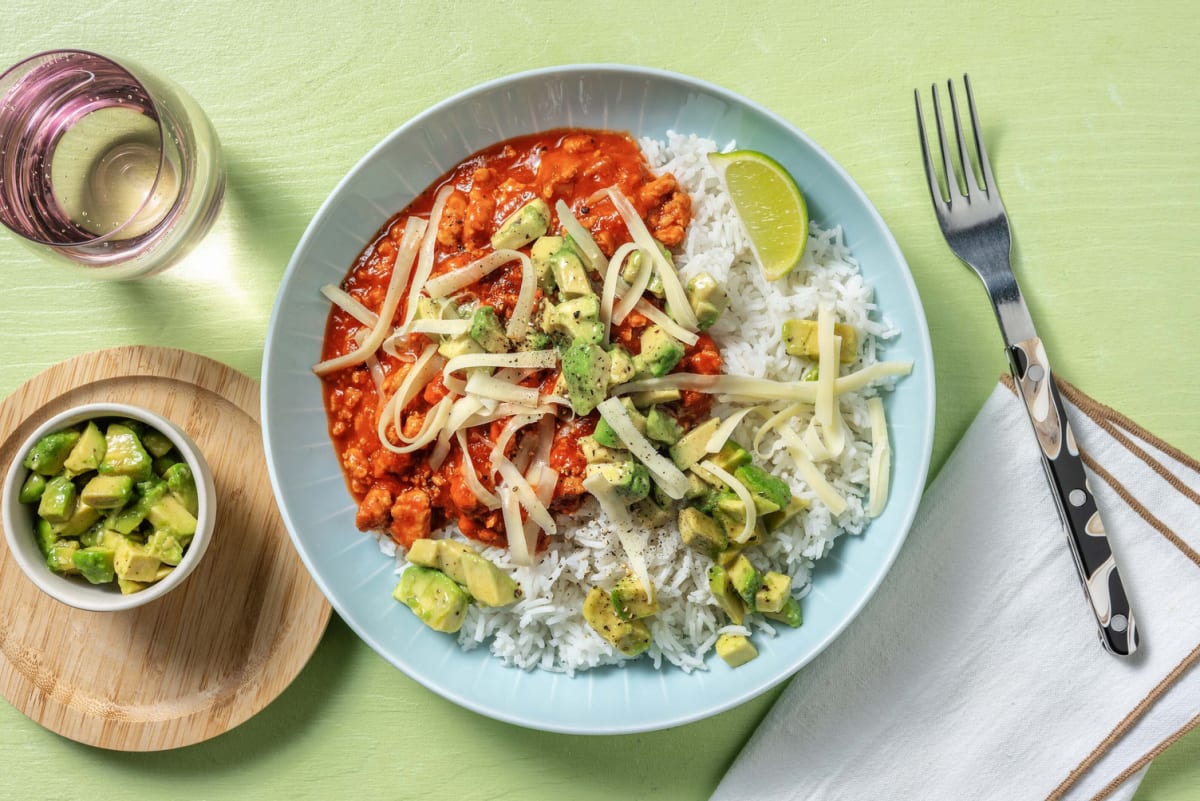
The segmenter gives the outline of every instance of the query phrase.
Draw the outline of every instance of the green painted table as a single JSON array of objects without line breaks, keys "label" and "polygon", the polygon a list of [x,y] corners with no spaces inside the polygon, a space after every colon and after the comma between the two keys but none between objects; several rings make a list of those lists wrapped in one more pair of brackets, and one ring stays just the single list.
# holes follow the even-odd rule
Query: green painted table
[{"label": "green painted table", "polygon": [[[271,304],[289,256],[310,217],[341,176],[384,135],[436,101],[487,79],[528,68],[584,61],[622,61],[680,71],[723,85],[772,109],[808,133],[848,170],[878,207],[908,258],[927,311],[936,359],[939,413],[933,466],[943,462],[1006,366],[998,335],[979,282],[949,254],[937,231],[922,178],[913,118],[911,89],[968,69],[982,105],[992,158],[1013,221],[1017,272],[1061,375],[1193,455],[1200,455],[1200,429],[1190,414],[1200,403],[1197,361],[1200,231],[1192,216],[1200,203],[1200,48],[1200,13],[1191,2],[958,4],[952,13],[942,0],[879,4],[853,0],[820,9],[796,4],[611,4],[346,1],[337,5],[219,0],[181,4],[122,0],[95,5],[10,0],[0,31],[0,61],[7,63],[38,50],[72,45],[131,56],[176,78],[207,109],[224,142],[229,174],[228,202],[212,234],[186,262],[161,277],[136,284],[95,284],[66,269],[46,266],[7,237],[0,237],[0,394],[54,363],[96,347],[152,343],[199,351],[257,377]],[[443,701],[389,666],[335,619],[309,666],[283,695],[249,723],[208,742],[172,753],[139,755],[101,751],[63,740],[0,704],[0,797],[9,798],[104,796],[193,798],[310,797],[598,799],[706,797],[777,693],[703,722],[659,733],[597,739],[542,734],[496,723]],[[1143,801],[1194,798],[1200,783],[1200,733],[1192,733],[1156,760],[1137,797]]]}]

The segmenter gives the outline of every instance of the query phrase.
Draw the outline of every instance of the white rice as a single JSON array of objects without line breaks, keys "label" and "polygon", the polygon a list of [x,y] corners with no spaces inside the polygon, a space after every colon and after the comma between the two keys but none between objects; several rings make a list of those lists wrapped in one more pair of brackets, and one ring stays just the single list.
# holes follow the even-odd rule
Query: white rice
[{"label": "white rice", "polygon": [[[850,371],[875,362],[878,340],[898,333],[877,315],[871,288],[865,283],[838,227],[826,229],[811,222],[808,246],[801,264],[785,278],[768,285],[755,261],[729,200],[705,155],[718,149],[714,141],[669,132],[666,143],[645,138],[640,142],[653,169],[672,173],[693,198],[693,220],[677,264],[684,279],[705,270],[725,284],[731,305],[711,331],[723,355],[726,373],[798,381],[811,363],[786,354],[781,339],[781,323],[788,318],[815,318],[819,302],[831,302],[839,320],[859,329],[859,359],[843,369]],[[457,640],[466,651],[485,645],[509,666],[568,673],[628,661],[584,622],[580,607],[593,585],[609,587],[626,574],[623,550],[593,500],[589,499],[532,567],[513,566],[506,549],[486,548],[483,555],[515,577],[525,591],[523,600],[507,608],[471,606]],[[827,553],[842,532],[861,533],[866,521],[863,500],[867,485],[870,423],[865,401],[874,391],[869,389],[860,395],[842,398],[840,407],[848,429],[846,448],[836,461],[820,463],[828,481],[848,500],[848,510],[836,519],[796,473],[782,444],[767,438],[755,460],[788,483],[795,495],[810,502],[811,508],[746,552],[759,571],[774,570],[793,576],[793,594],[800,599],[810,590],[812,564]],[[776,635],[775,626],[755,614],[742,626],[731,626],[707,587],[706,570],[712,562],[684,545],[673,523],[651,533],[648,562],[662,612],[647,620],[654,639],[646,655],[657,668],[668,662],[688,672],[707,668],[705,659],[720,633]],[[397,558],[397,574],[407,566],[404,556],[387,537],[380,537],[381,550]],[[734,436],[748,446],[754,437],[753,421],[748,418]],[[734,408],[718,398],[713,413],[725,415]],[[451,526],[446,535],[479,547]],[[794,425],[801,431],[809,421],[801,416]]]}]

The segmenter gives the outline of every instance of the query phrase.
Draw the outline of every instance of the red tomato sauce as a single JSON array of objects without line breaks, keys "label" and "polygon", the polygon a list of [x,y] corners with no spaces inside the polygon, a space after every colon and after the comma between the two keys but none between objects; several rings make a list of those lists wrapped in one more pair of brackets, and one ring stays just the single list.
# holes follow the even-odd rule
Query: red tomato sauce
[{"label": "red tomato sauce", "polygon": [[[432,276],[464,266],[491,251],[490,238],[505,218],[534,198],[543,198],[551,209],[562,198],[608,257],[631,236],[610,201],[597,192],[614,185],[630,199],[655,238],[670,248],[681,244],[691,217],[691,200],[670,174],[654,176],[635,141],[626,134],[606,131],[562,129],[507,140],[474,154],[447,173],[389,221],[359,255],[340,286],[374,313],[381,309],[407,218],[414,215],[428,219],[438,190],[448,184],[453,186],[438,227]],[[359,506],[355,524],[362,530],[385,530],[404,547],[448,523],[457,523],[464,534],[488,544],[507,545],[500,511],[484,507],[464,482],[464,458],[470,458],[481,485],[494,491],[489,457],[504,421],[466,429],[467,455],[452,438],[449,454],[435,470],[428,463],[432,446],[402,455],[382,447],[377,430],[378,415],[384,406],[369,366],[360,365],[335,372],[324,378],[324,399],[330,434],[349,489]],[[560,473],[550,508],[558,512],[572,512],[582,500],[585,463],[578,440],[594,431],[598,414],[575,418],[568,407],[559,414],[548,461]],[[522,279],[520,264],[512,263],[487,275],[465,290],[506,320],[516,302]],[[416,333],[397,345],[394,356],[381,349],[376,354],[385,399],[395,393],[414,361],[431,340]],[[329,359],[356,350],[355,337],[364,326],[335,304],[327,320],[321,359]],[[438,375],[402,411],[402,426],[408,435],[419,429],[428,410],[449,392]],[[675,370],[711,374],[721,372],[721,357],[711,338],[702,334]],[[634,311],[612,333],[612,340],[635,354],[648,319]],[[676,413],[685,425],[707,416],[711,402],[707,395],[684,391]],[[557,369],[541,371],[523,383],[547,393],[557,377]],[[504,452],[511,457],[522,435],[532,435],[533,425],[515,436]],[[399,325],[407,312],[403,300],[391,323]],[[555,213],[548,233],[562,233]],[[390,423],[386,431],[394,443],[396,434]]]}]

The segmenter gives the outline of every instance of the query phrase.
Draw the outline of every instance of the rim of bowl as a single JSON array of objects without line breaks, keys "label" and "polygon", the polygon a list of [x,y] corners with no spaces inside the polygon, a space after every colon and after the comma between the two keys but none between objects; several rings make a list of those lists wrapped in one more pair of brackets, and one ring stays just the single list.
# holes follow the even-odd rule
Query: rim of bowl
[{"label": "rim of bowl", "polygon": [[[185,431],[166,417],[139,406],[112,402],[97,402],[72,407],[52,416],[40,425],[22,442],[13,461],[8,465],[2,492],[4,534],[9,550],[24,574],[43,592],[61,603],[81,610],[102,612],[127,610],[147,604],[163,596],[184,582],[201,560],[211,541],[216,519],[216,492],[211,468],[200,449]],[[81,422],[102,417],[125,417],[145,423],[166,436],[179,451],[192,470],[196,481],[199,503],[196,531],[181,562],[169,576],[138,592],[125,595],[112,591],[116,584],[93,585],[53,573],[41,558],[34,559],[31,553],[36,547],[29,506],[17,500],[20,487],[30,471],[22,465],[25,455],[38,439],[48,433]]]}]

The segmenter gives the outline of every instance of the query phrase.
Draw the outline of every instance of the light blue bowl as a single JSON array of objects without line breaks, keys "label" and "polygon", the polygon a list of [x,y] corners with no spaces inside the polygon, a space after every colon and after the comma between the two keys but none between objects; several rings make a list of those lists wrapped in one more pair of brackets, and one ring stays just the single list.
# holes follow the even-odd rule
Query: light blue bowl
[{"label": "light blue bowl", "polygon": [[[570,733],[623,733],[666,728],[710,716],[748,700],[790,676],[818,654],[849,624],[882,581],[906,537],[925,483],[934,432],[934,374],[929,337],[921,303],[900,250],[877,212],[848,175],[821,149],[780,117],[724,89],[684,76],[643,68],[609,65],[580,65],[528,72],[484,84],[441,103],[399,128],[369,153],[346,176],[316,214],[288,265],[270,322],[263,365],[262,413],[265,448],[278,505],[302,559],[338,613],[370,646],[409,676],[450,700],[485,715],[531,728]],[[574,677],[506,668],[483,648],[463,653],[452,637],[429,630],[392,597],[394,564],[354,524],[354,509],[328,435],[320,383],[310,369],[318,360],[329,305],[318,292],[323,283],[339,283],[359,252],[386,220],[460,160],[483,147],[517,135],[566,126],[611,128],[663,138],[668,130],[694,133],[771,154],[794,175],[805,193],[812,219],[826,227],[840,223],[883,312],[903,331],[886,356],[915,360],[915,371],[886,396],[894,454],[892,494],[885,512],[860,536],[843,536],[817,569],[812,592],[804,604],[805,625],[774,638],[755,637],[760,657],[733,671],[713,656],[710,671],[687,674],[671,667],[657,672],[643,659],[622,668],[597,669]]]}]

